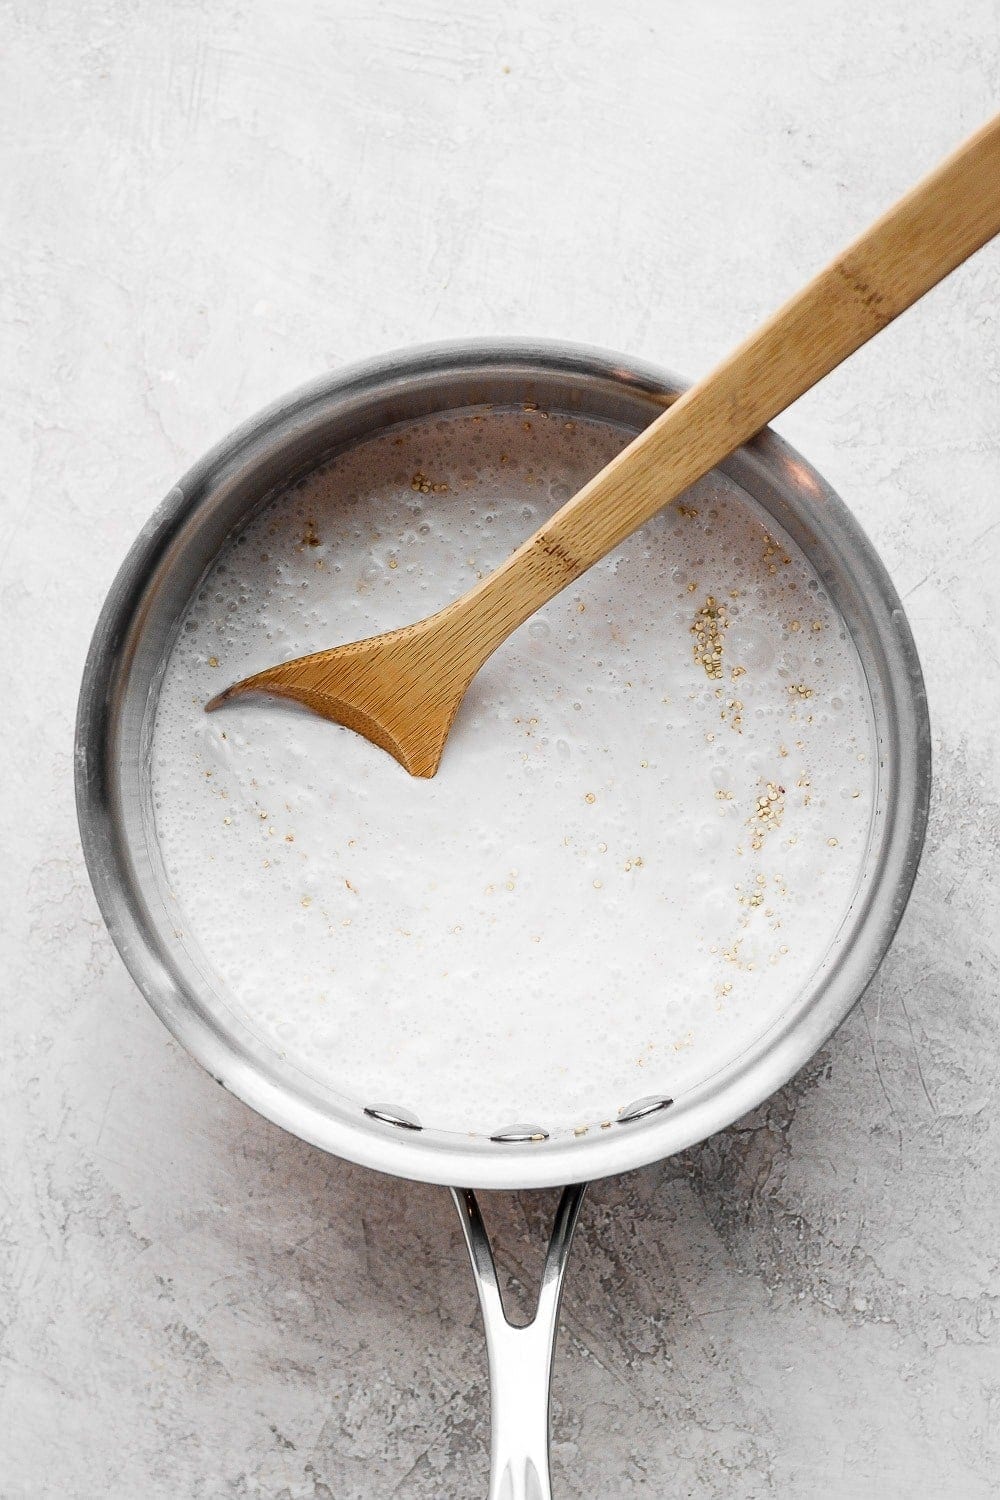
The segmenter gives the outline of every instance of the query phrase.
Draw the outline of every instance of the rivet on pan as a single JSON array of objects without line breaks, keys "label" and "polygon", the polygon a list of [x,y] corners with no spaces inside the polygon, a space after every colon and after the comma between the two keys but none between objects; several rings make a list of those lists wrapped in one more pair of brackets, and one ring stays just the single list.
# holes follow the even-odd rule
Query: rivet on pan
[{"label": "rivet on pan", "polygon": [[364,1114],[372,1118],[404,1129],[418,1131],[422,1129],[421,1123],[413,1113],[391,1104],[377,1104],[364,1107]]},{"label": "rivet on pan", "polygon": [[516,1124],[490,1135],[490,1141],[501,1143],[520,1143],[534,1141],[543,1141],[549,1138],[548,1131],[539,1126],[520,1124]]},{"label": "rivet on pan", "polygon": [[633,1102],[622,1109],[618,1114],[617,1124],[630,1123],[671,1106],[673,1102],[671,1098],[663,1096],[648,1096]]}]

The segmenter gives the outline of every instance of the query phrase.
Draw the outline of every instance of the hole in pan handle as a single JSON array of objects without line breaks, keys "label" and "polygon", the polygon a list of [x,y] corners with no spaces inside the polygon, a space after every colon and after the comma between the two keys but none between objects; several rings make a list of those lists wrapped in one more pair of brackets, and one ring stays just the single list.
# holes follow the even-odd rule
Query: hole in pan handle
[{"label": "hole in pan handle", "polygon": [[535,1318],[526,1326],[513,1326],[505,1314],[493,1253],[476,1197],[472,1189],[452,1189],[469,1253],[485,1328],[491,1391],[491,1462],[489,1500],[552,1500],[549,1467],[549,1408],[552,1365],[566,1264],[587,1184],[575,1184],[564,1188],[556,1213],[542,1276]]}]

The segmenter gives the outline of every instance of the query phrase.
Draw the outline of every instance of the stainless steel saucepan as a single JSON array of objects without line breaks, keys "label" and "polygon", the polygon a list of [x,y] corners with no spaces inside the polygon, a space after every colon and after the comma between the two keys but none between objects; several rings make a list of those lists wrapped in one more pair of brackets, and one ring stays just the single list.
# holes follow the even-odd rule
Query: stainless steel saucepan
[{"label": "stainless steel saucepan", "polygon": [[[532,1127],[494,1138],[424,1129],[401,1107],[339,1096],[266,1046],[213,992],[174,928],[150,804],[150,742],[160,683],[171,645],[199,585],[225,543],[280,485],[392,425],[436,413],[534,402],[546,410],[612,422],[638,433],[682,387],[662,372],[615,355],[556,343],[486,341],[436,346],[390,356],[323,378],[264,411],[219,444],[172,489],[136,540],[111,589],[93,637],[82,684],[76,737],[76,786],[83,845],[95,890],[109,930],[138,986],[164,1023],[218,1082],[275,1122],[317,1146],[377,1170],[452,1187],[465,1233],[485,1323],[492,1388],[491,1500],[548,1500],[548,1387],[564,1270],[587,1179],[633,1169],[694,1145],[757,1106],[807,1061],[857,1002],[888,948],[911,889],[923,841],[930,788],[929,728],[923,683],[914,643],[895,590],[874,550],[846,507],[806,462],[768,431],[722,465],[808,556],[852,635],[868,682],[878,750],[878,787],[869,845],[853,902],[824,959],[782,1018],[742,1054],[678,1097],[633,1100],[608,1129],[580,1136]],[[535,1321],[516,1328],[505,1317],[490,1246],[472,1188],[525,1189],[567,1184],[556,1215]]]}]

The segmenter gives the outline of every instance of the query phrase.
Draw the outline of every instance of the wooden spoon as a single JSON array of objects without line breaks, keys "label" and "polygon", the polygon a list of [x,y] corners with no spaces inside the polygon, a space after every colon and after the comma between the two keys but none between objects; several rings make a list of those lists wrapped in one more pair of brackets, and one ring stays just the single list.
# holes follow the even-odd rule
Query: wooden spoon
[{"label": "wooden spoon", "polygon": [[526,619],[783,410],[1000,231],[1000,115],[971,138],[755,332],[712,373],[691,388],[561,508],[497,570],[448,607],[414,625],[278,665],[236,683],[205,706],[211,711],[241,693],[258,692],[294,699],[389,751],[412,776],[435,775],[452,722],[473,676],[497,647]]}]

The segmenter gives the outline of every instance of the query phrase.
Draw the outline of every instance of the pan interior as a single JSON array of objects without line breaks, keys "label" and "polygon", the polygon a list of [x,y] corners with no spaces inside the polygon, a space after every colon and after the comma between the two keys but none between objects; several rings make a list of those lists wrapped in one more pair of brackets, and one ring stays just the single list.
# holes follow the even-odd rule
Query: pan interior
[{"label": "pan interior", "polygon": [[876,719],[867,674],[828,583],[776,516],[725,473],[712,473],[519,631],[481,671],[459,716],[438,778],[420,783],[360,738],[283,704],[247,698],[208,718],[201,705],[225,684],[271,663],[403,624],[439,608],[492,568],[633,435],[634,428],[537,403],[455,409],[392,424],[270,489],[251,517],[243,516],[176,611],[144,711],[143,819],[152,892],[218,1026],[250,1032],[256,1049],[347,1108],[457,1136],[572,1137],[609,1128],[638,1101],[682,1103],[807,1007],[846,939],[869,870],[879,797]]}]

